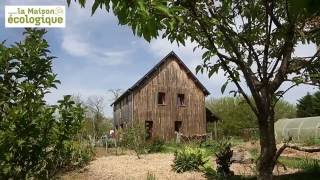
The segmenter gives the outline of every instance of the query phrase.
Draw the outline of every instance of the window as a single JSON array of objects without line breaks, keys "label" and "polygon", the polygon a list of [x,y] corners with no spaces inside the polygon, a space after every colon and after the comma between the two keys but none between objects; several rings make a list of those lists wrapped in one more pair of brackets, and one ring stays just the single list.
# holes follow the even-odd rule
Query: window
[{"label": "window", "polygon": [[180,106],[185,106],[185,95],[183,94],[178,94],[177,97],[177,105]]},{"label": "window", "polygon": [[146,140],[148,140],[152,138],[153,125],[153,121],[145,121],[146,136]]},{"label": "window", "polygon": [[158,95],[158,104],[160,105],[164,105],[165,103],[165,93],[163,92],[159,92]]},{"label": "window", "polygon": [[181,132],[182,122],[183,121],[175,121],[175,125],[174,129],[175,127],[175,132]]}]

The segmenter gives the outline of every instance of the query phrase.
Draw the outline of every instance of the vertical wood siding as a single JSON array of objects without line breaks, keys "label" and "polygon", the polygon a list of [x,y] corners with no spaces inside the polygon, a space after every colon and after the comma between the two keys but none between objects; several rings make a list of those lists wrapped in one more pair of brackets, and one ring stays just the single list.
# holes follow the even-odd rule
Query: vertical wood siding
[{"label": "vertical wood siding", "polygon": [[[171,56],[158,70],[149,77],[147,81],[133,92],[133,103],[126,105],[124,104],[121,109],[115,111],[115,119],[120,122],[123,122],[123,119],[132,119],[128,118],[124,118],[122,113],[131,116],[132,109],[128,112],[133,105],[133,117],[134,121],[139,121],[144,124],[147,121],[153,121],[153,137],[159,137],[167,140],[175,138],[174,129],[174,121],[182,121],[182,133],[188,136],[198,134],[203,134],[206,132],[205,101],[205,96],[203,92],[194,82],[180,66]],[[165,105],[158,105],[157,100],[158,92],[165,92]],[[177,94],[185,94],[185,106],[177,106]],[[121,118],[119,118],[119,114],[121,111]],[[116,106],[120,105],[118,102]],[[122,103],[125,100],[121,100]]]}]

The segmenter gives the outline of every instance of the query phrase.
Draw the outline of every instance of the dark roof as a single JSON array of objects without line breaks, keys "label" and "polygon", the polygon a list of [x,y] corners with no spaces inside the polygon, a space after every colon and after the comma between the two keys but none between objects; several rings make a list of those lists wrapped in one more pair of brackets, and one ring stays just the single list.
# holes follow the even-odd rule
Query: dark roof
[{"label": "dark roof", "polygon": [[219,120],[221,120],[219,116],[218,116],[212,111],[207,107],[206,108],[206,121],[209,122],[215,122]]},{"label": "dark roof", "polygon": [[172,50],[168,55],[167,55],[158,63],[145,75],[140,79],[132,86],[128,89],[111,104],[111,106],[116,103],[123,98],[128,95],[137,88],[145,82],[150,76],[152,74],[162,65],[170,58],[168,57],[175,57],[178,63],[186,72],[189,76],[195,83],[204,93],[206,96],[210,94],[210,93],[201,83],[197,78],[183,62]]}]

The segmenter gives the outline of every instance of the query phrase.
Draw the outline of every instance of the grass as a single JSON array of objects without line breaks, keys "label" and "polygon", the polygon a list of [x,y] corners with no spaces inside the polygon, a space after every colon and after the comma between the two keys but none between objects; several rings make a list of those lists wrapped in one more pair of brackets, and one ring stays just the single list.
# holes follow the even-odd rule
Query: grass
[{"label": "grass", "polygon": [[156,178],[155,174],[152,173],[148,171],[147,175],[146,180],[156,180]]},{"label": "grass", "polygon": [[305,139],[304,145],[309,146],[319,145],[320,143],[320,138],[310,138],[306,140]]},{"label": "grass", "polygon": [[320,173],[320,160],[314,159],[301,158],[293,157],[280,157],[279,160],[282,163],[287,167],[296,169],[300,169],[305,172],[316,172]]}]

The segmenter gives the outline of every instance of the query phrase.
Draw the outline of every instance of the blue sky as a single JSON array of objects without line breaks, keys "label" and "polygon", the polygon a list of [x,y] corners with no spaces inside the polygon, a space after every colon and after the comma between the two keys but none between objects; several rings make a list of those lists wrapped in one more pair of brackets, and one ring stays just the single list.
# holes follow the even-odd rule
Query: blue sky
[{"label": "blue sky", "polygon": [[[135,37],[129,27],[118,25],[118,20],[112,14],[102,10],[98,10],[94,16],[91,16],[91,5],[92,1],[88,0],[87,8],[81,9],[78,4],[72,3],[71,7],[67,8],[66,21],[66,28],[49,28],[46,38],[51,46],[52,55],[59,57],[53,61],[53,71],[58,74],[58,78],[61,82],[57,90],[53,90],[51,94],[46,97],[48,103],[53,104],[65,94],[70,94],[81,95],[83,99],[92,96],[100,96],[104,97],[105,109],[106,116],[112,116],[112,110],[110,106],[112,96],[108,89],[120,89],[125,90],[133,84],[158,62],[164,56],[171,51],[175,51],[192,71],[195,72],[195,68],[201,61],[202,52],[199,50],[193,53],[193,47],[196,45],[188,42],[185,47],[179,47],[175,44],[172,44],[165,39],[154,39],[149,43],[141,38]],[[4,27],[4,9],[5,5],[66,5],[66,0],[1,0],[0,5],[0,40],[7,40],[8,44],[22,39],[22,35],[23,29]],[[210,97],[221,97],[220,87],[226,80],[222,72],[209,79],[204,75],[196,75],[199,79],[207,88],[211,93]],[[285,95],[285,99],[294,103],[308,92],[314,92],[316,88],[309,86],[300,86],[290,91]],[[303,46],[301,45],[296,48],[295,54],[301,56],[310,56],[315,50],[315,45]],[[229,86],[226,91],[232,90],[235,86]]]}]

